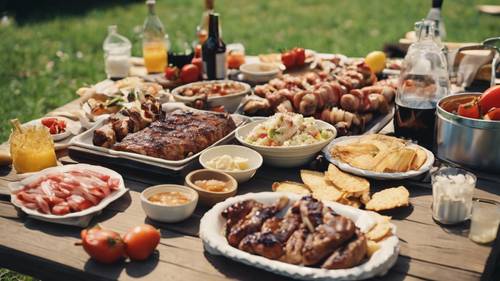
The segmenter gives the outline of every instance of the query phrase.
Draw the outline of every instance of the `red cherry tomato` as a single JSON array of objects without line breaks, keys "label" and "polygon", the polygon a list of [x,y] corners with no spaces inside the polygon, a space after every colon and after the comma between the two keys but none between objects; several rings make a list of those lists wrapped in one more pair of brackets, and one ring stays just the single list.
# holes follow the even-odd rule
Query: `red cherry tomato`
[{"label": "red cherry tomato", "polygon": [[302,48],[295,48],[294,47],[293,52],[295,55],[295,65],[299,66],[303,66],[305,63],[306,56],[305,55],[305,50]]},{"label": "red cherry tomato", "polygon": [[491,120],[500,121],[500,108],[491,108],[484,117],[484,119],[489,120]]},{"label": "red cherry tomato", "polygon": [[465,117],[472,118],[476,118],[474,119],[480,118],[479,105],[478,107],[477,99],[476,101],[475,99],[470,102],[464,104],[460,104],[458,108],[458,115]]},{"label": "red cherry tomato", "polygon": [[167,80],[174,81],[178,80],[179,76],[179,70],[177,67],[173,66],[169,66],[165,68],[165,77]]},{"label": "red cherry tomato", "polygon": [[295,55],[293,52],[287,51],[289,52],[282,53],[281,56],[281,60],[283,64],[284,64],[287,69],[289,69],[295,66]]},{"label": "red cherry tomato", "polygon": [[489,112],[491,108],[495,107],[496,108],[500,108],[500,85],[498,85],[488,89],[483,93],[479,99],[479,106],[481,110],[482,113],[485,114]]},{"label": "red cherry tomato", "polygon": [[85,251],[95,260],[102,263],[113,263],[123,258],[125,253],[125,245],[122,239],[119,234],[113,231],[109,230],[102,229],[99,227],[95,227],[90,229],[86,229],[81,232],[82,245]]},{"label": "red cherry tomato", "polygon": [[198,81],[198,80],[200,76],[200,72],[197,66],[193,64],[188,64],[183,66],[181,71],[180,74],[180,78],[183,83],[189,83],[193,82]]},{"label": "red cherry tomato", "polygon": [[126,245],[125,251],[128,257],[133,260],[144,260],[148,258],[153,252],[159,243],[161,236],[159,230],[150,225],[145,224],[145,225],[136,226],[126,233],[123,239]]}]

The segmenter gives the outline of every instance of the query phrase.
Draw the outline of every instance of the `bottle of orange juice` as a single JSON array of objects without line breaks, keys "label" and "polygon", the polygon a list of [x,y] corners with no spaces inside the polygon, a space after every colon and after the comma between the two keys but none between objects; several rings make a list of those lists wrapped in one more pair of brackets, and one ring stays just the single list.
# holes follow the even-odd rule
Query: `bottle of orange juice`
[{"label": "bottle of orange juice", "polygon": [[167,54],[167,44],[165,38],[165,33],[163,25],[158,17],[155,13],[155,0],[147,0],[146,3],[148,7],[148,15],[144,23],[143,34],[143,55],[145,66],[149,74],[150,73],[158,73],[163,72],[168,63]]},{"label": "bottle of orange juice", "polygon": [[46,168],[56,166],[57,162],[53,140],[47,128],[41,125],[35,126],[21,127],[18,120],[16,119],[11,121],[14,129],[10,137],[10,149],[13,165],[17,173],[23,173],[40,171]]}]

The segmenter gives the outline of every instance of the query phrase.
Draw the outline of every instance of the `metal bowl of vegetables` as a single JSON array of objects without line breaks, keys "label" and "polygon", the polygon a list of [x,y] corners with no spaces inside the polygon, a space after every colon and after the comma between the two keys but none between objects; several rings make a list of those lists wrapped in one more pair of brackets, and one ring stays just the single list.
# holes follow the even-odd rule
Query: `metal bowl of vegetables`
[{"label": "metal bowl of vegetables", "polygon": [[[436,146],[438,158],[463,166],[484,171],[500,171],[500,120],[488,120],[494,118],[492,113],[491,104],[485,106],[484,97],[488,90],[485,94],[477,93],[467,93],[452,95],[443,98],[437,103],[436,137]],[[500,99],[500,91],[498,96]]]}]

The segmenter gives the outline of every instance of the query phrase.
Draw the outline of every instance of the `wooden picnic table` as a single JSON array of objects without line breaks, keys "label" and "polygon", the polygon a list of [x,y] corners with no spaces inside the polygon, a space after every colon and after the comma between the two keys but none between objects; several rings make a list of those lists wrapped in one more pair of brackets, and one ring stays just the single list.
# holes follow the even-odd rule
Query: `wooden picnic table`
[{"label": "wooden picnic table", "polygon": [[[47,223],[28,218],[17,212],[11,203],[8,188],[9,183],[18,179],[11,167],[1,167],[0,172],[0,267],[4,267],[45,280],[135,280],[221,280],[225,279],[260,280],[282,280],[286,278],[256,268],[235,262],[225,257],[212,255],[204,251],[202,241],[198,236],[199,220],[207,209],[199,206],[191,218],[183,222],[175,224],[158,223],[147,218],[142,210],[139,195],[143,189],[154,184],[167,183],[183,183],[183,178],[175,178],[159,175],[142,174],[132,170],[114,169],[122,175],[129,192],[106,208],[93,222],[122,233],[138,224],[149,223],[160,229],[162,238],[155,254],[145,262],[124,262],[112,265],[102,265],[91,260],[81,247],[73,246],[79,240],[80,228]],[[464,224],[452,227],[439,226],[432,218],[431,211],[432,192],[428,184],[419,184],[415,182],[372,182],[372,191],[377,191],[381,187],[395,186],[403,183],[410,191],[411,206],[393,215],[393,222],[397,227],[397,234],[400,240],[400,254],[396,264],[386,275],[377,279],[390,280],[479,280],[492,247],[476,244],[468,239],[468,225]],[[273,181],[292,180],[299,180],[299,169],[282,169],[263,166],[251,181],[241,185],[238,190],[238,195],[249,192],[270,191]],[[500,201],[500,188],[491,182],[480,180],[474,196]],[[56,110],[69,110],[79,105],[77,100]],[[71,163],[75,162],[62,152],[60,159],[63,163]],[[392,122],[382,132],[392,131]]]}]

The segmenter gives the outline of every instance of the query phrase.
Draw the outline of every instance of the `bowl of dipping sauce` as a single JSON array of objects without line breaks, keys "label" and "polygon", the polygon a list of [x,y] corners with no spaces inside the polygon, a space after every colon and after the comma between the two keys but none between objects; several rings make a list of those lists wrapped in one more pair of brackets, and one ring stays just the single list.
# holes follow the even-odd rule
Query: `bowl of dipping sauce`
[{"label": "bowl of dipping sauce", "polygon": [[200,155],[199,160],[200,164],[206,169],[214,170],[223,172],[235,178],[238,183],[242,183],[250,180],[261,166],[263,162],[262,156],[254,150],[240,145],[222,145],[210,148],[206,150]]},{"label": "bowl of dipping sauce", "polygon": [[255,63],[246,63],[240,66],[240,70],[243,74],[245,80],[257,83],[267,82],[274,78],[278,76],[280,70],[278,65],[270,63],[264,63],[259,62]]},{"label": "bowl of dipping sauce", "polygon": [[219,171],[204,169],[193,171],[186,176],[185,181],[185,185],[193,189],[198,193],[200,203],[207,206],[211,206],[226,199],[227,198],[236,195],[238,183],[234,178],[226,173]]},{"label": "bowl of dipping sauce", "polygon": [[149,218],[157,221],[170,223],[177,222],[184,220],[191,216],[195,209],[198,201],[198,193],[192,189],[186,186],[169,184],[163,184],[150,187],[144,190],[141,194],[141,204],[144,211]]}]

